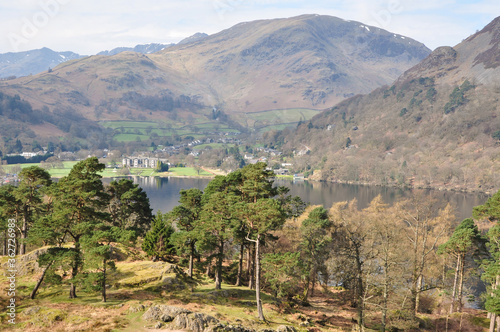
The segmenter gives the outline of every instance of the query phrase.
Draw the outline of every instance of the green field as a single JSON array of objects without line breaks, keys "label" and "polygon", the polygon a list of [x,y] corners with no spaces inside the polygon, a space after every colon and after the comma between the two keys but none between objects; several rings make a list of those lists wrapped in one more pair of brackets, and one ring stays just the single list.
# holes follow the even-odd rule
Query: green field
[{"label": "green field", "polygon": [[282,129],[291,124],[296,123],[300,121],[306,121],[310,119],[315,115],[321,112],[320,110],[293,108],[295,109],[281,109],[258,112],[250,113],[246,113],[246,116],[250,119],[254,121],[254,128],[259,129],[271,129],[270,126]]},{"label": "green field", "polygon": [[198,145],[194,147],[193,146],[193,150],[202,150],[209,146],[215,149],[223,148],[227,144],[219,143],[211,143],[207,144],[204,144]]},{"label": "green field", "polygon": [[[201,169],[199,173],[194,167],[172,167],[168,173],[161,173],[167,176],[190,176],[194,177],[201,176],[205,177],[213,175]],[[70,173],[71,169],[78,161],[67,161],[63,162],[64,168],[52,168],[47,170],[52,177],[59,178],[66,176]],[[143,168],[130,168],[130,175],[141,176],[157,176],[160,174],[155,169]],[[100,174],[105,178],[125,176],[120,171],[120,169],[107,168]],[[4,165],[2,167],[6,173],[12,173],[14,168],[18,167],[25,168],[32,166],[37,166],[41,167],[41,164],[21,164],[17,165]]]},{"label": "green field", "polygon": [[212,176],[212,174],[207,172],[203,170],[200,170],[199,175],[196,169],[192,167],[173,167],[169,169],[169,173],[171,173],[171,176],[194,176],[192,177],[199,176]]},{"label": "green field", "polygon": [[216,121],[206,122],[196,122],[196,120],[190,125],[186,125],[179,123],[171,124],[173,123],[144,121],[103,121],[99,123],[104,127],[115,130],[113,139],[118,142],[131,142],[139,140],[146,141],[152,139],[159,143],[163,140],[169,139],[173,136],[178,136],[182,139],[191,136],[196,139],[207,137],[203,132],[225,132],[240,133],[237,129],[231,128]]}]

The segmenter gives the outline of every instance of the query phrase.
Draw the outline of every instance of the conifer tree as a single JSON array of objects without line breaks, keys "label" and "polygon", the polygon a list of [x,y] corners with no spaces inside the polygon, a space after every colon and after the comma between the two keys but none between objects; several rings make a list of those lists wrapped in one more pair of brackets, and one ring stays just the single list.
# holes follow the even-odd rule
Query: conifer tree
[{"label": "conifer tree", "polygon": [[109,220],[109,213],[104,212],[109,202],[109,195],[105,192],[100,173],[104,170],[105,165],[100,163],[96,157],[91,157],[74,165],[68,176],[62,178],[57,184],[54,199],[54,210],[52,215],[53,227],[60,230],[59,232],[65,234],[73,244],[72,250],[73,256],[71,267],[70,298],[76,298],[76,287],[75,283],[78,275],[82,268],[83,260],[81,244],[81,240],[83,236],[91,234],[95,231],[97,225]]},{"label": "conifer tree", "polygon": [[3,233],[3,254],[6,255],[8,246],[7,241],[8,241],[7,230],[8,230],[7,223],[8,219],[15,219],[18,225],[19,216],[21,215],[21,205],[15,195],[16,187],[12,185],[8,184],[9,185],[0,186],[0,228]]},{"label": "conifer tree", "polygon": [[171,224],[173,218],[168,214],[162,214],[160,210],[154,218],[150,230],[146,234],[141,248],[146,252],[148,256],[152,257],[153,261],[161,260],[166,261],[168,257],[175,252],[175,248],[171,241],[172,234],[174,233],[174,229]]},{"label": "conifer tree", "polygon": [[[490,332],[495,331],[495,323],[500,316],[500,190],[499,190],[482,205],[474,207],[473,212],[473,217],[476,219],[487,219],[491,222],[495,223],[493,227],[489,230],[487,235],[488,239],[488,246],[490,254],[490,259],[483,263],[485,273],[482,278],[491,285],[487,295],[486,308],[491,315],[490,322]],[[500,320],[497,323],[497,328],[500,329]]]},{"label": "conifer tree", "polygon": [[[193,262],[196,251],[196,243],[198,236],[196,230],[196,226],[200,219],[200,215],[202,208],[201,202],[203,193],[200,189],[192,188],[187,190],[181,190],[180,193],[179,205],[174,208],[171,213],[173,219],[178,230],[173,236],[172,241],[177,245],[177,253],[180,254],[184,252],[187,252],[189,256],[189,261],[188,274],[191,278],[193,274]],[[187,250],[183,250],[184,247]]]},{"label": "conifer tree", "polygon": [[153,218],[149,200],[146,193],[138,184],[134,184],[132,180],[126,179],[122,179],[118,181],[112,181],[106,189],[110,196],[110,201],[108,208],[113,225],[123,230],[135,231],[137,236],[143,236],[150,227],[152,218]]},{"label": "conifer tree", "polygon": [[52,181],[49,173],[45,170],[37,166],[31,166],[22,170],[19,174],[20,183],[14,192],[16,198],[19,205],[20,214],[22,217],[22,221],[20,229],[20,233],[21,237],[19,254],[25,254],[26,248],[26,239],[29,227],[33,224],[34,220],[39,212],[41,211],[43,204],[42,198],[44,189],[51,185]]},{"label": "conifer tree", "polygon": [[206,252],[215,252],[212,256],[216,259],[215,284],[215,289],[221,289],[222,277],[222,269],[225,250],[225,242],[232,238],[232,231],[237,223],[235,216],[235,206],[239,197],[235,194],[236,190],[235,183],[237,183],[239,176],[239,172],[233,172],[226,176],[218,176],[210,182],[205,191],[202,198],[203,208],[201,212],[201,218],[199,223],[197,223],[196,232],[204,235],[199,237],[198,243],[200,248]]},{"label": "conifer tree", "polygon": [[457,227],[448,241],[439,247],[438,253],[446,253],[456,258],[454,281],[452,292],[452,302],[450,308],[450,314],[454,312],[455,307],[459,313],[462,311],[462,303],[463,283],[467,257],[472,256],[481,244],[482,240],[479,230],[471,218],[466,218]]},{"label": "conifer tree", "polygon": [[300,228],[301,236],[301,241],[300,248],[303,255],[303,260],[305,271],[306,285],[304,291],[303,301],[307,301],[311,284],[311,297],[313,294],[317,275],[322,269],[324,273],[324,264],[328,257],[328,245],[331,241],[330,231],[328,231],[331,225],[326,209],[322,207],[317,207],[309,213],[308,218],[303,221]]}]

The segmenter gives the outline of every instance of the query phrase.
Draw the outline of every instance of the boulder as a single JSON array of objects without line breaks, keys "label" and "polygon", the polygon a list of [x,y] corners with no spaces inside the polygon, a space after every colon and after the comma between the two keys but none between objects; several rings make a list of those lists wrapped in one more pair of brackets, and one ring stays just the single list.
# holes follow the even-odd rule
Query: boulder
[{"label": "boulder", "polygon": [[171,328],[175,329],[186,330],[194,332],[203,332],[207,328],[212,325],[216,325],[220,322],[215,318],[206,314],[198,313],[182,313],[177,315],[172,323]]},{"label": "boulder", "polygon": [[149,321],[171,322],[175,318],[180,314],[187,314],[192,312],[189,310],[173,306],[163,305],[153,305],[142,315],[142,319]]},{"label": "boulder", "polygon": [[[16,256],[16,267],[17,271],[16,276],[22,276],[35,274],[42,273],[43,269],[38,264],[38,257],[43,254],[47,252],[47,248],[45,246],[44,248],[40,248],[32,251],[24,255],[20,255]],[[2,270],[4,271],[4,275],[6,275],[8,268],[8,263],[4,263],[2,266]]]},{"label": "boulder", "polygon": [[41,308],[40,306],[33,306],[25,309],[22,313],[23,315],[27,316],[31,316],[39,312]]},{"label": "boulder", "polygon": [[130,309],[128,309],[130,313],[136,313],[142,311],[144,311],[146,307],[142,304],[140,304],[136,306],[132,306],[128,308]]},{"label": "boulder", "polygon": [[279,325],[276,331],[279,332],[297,332],[296,328],[291,326],[284,325],[280,325],[280,327]]},{"label": "boulder", "polygon": [[[204,330],[204,332],[255,332],[255,330],[253,329],[247,328],[240,325],[225,325],[220,323],[215,325],[211,325]],[[264,332],[276,332],[273,330],[267,330]]]}]

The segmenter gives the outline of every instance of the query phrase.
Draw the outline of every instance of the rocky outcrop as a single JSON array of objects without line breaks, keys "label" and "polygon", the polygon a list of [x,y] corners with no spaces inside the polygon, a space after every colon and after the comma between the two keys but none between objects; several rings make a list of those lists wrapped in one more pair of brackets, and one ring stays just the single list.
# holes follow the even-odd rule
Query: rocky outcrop
[{"label": "rocky outcrop", "polygon": [[249,328],[239,325],[227,325],[220,323],[220,321],[212,316],[202,313],[195,313],[183,308],[165,305],[153,305],[143,314],[142,319],[153,324],[152,327],[159,328],[163,328],[171,330],[182,330],[196,332],[298,332],[295,328],[291,326],[282,325],[278,327],[276,331],[272,329],[261,329],[257,331],[255,329]]},{"label": "rocky outcrop", "polygon": [[198,313],[182,313],[177,315],[174,320],[171,327],[178,329],[191,331],[196,332],[202,332],[210,326],[218,324],[220,322],[215,318],[206,314]]},{"label": "rocky outcrop", "polygon": [[147,321],[153,321],[170,322],[174,320],[178,315],[183,314],[188,314],[192,312],[189,310],[173,306],[163,305],[153,305],[143,314],[142,318]]},{"label": "rocky outcrop", "polygon": [[[38,264],[38,260],[39,256],[47,252],[47,248],[41,248],[30,252],[24,255],[18,255],[16,258],[16,262],[17,276],[22,276],[36,274],[40,273],[44,270]],[[2,269],[4,272],[4,274],[7,273],[8,268],[7,267],[7,263],[2,265]]]},{"label": "rocky outcrop", "polygon": [[297,332],[297,331],[294,327],[285,325],[281,325],[277,328],[276,332]]}]

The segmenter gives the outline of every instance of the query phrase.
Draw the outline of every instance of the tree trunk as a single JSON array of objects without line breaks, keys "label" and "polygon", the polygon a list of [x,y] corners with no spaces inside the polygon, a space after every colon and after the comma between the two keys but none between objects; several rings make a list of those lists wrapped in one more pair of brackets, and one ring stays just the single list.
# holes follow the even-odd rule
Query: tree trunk
[{"label": "tree trunk", "polygon": [[462,312],[462,308],[463,304],[462,302],[463,288],[463,282],[465,263],[465,255],[462,255],[460,262],[459,280],[458,287],[458,293],[457,297],[458,301],[458,308],[457,306],[458,312]]},{"label": "tree trunk", "polygon": [[33,290],[30,295],[30,299],[35,299],[36,294],[38,290],[42,283],[46,273],[50,267],[54,262],[55,261],[51,261],[44,269]]},{"label": "tree trunk", "polygon": [[106,266],[107,262],[106,259],[103,259],[103,271],[102,288],[102,302],[106,302],[107,301],[106,288]]},{"label": "tree trunk", "polygon": [[387,260],[387,255],[385,256],[384,273],[383,293],[382,320],[382,332],[385,332],[387,323],[388,300],[389,276]]},{"label": "tree trunk", "polygon": [[497,318],[495,313],[493,313],[491,314],[490,323],[489,332],[495,332],[495,326],[496,318]]},{"label": "tree trunk", "polygon": [[[490,320],[490,325],[489,332],[495,332],[495,323],[498,319],[497,315],[495,313],[491,313]],[[493,291],[495,290],[497,289],[497,288],[500,284],[500,276],[498,275],[497,274],[495,283],[492,287]],[[497,326],[500,326],[500,322],[497,322]],[[492,291],[492,296],[493,294],[493,292]]]},{"label": "tree trunk", "polygon": [[260,296],[260,242],[260,235],[261,234],[257,235],[257,239],[255,245],[255,279],[256,299],[258,312],[259,320],[266,321],[263,312],[262,304]]},{"label": "tree trunk", "polygon": [[362,331],[364,330],[364,311],[363,313],[364,305],[364,296],[362,274],[362,265],[360,252],[358,247],[356,247],[355,250],[356,255],[355,260],[356,258],[357,278],[357,292],[356,296],[358,303],[357,302],[358,322],[359,330]]},{"label": "tree trunk", "polygon": [[251,268],[252,260],[251,253],[251,249],[252,245],[251,242],[248,246],[247,252],[247,256],[246,267],[247,276],[249,279],[249,275],[248,275]]},{"label": "tree trunk", "polygon": [[[27,225],[26,216],[24,216],[21,231],[21,239],[20,243],[19,252],[20,255],[24,255],[26,252],[26,247],[25,240],[27,236]],[[27,212],[28,211],[25,211],[25,215]]]},{"label": "tree trunk", "polygon": [[308,300],[310,285],[310,277],[311,276],[307,275],[304,289],[302,301],[307,302]]},{"label": "tree trunk", "polygon": [[207,277],[209,277],[210,275],[211,270],[210,272],[211,264],[211,259],[207,259],[207,261],[206,272],[205,272]]},{"label": "tree trunk", "polygon": [[449,313],[452,314],[454,311],[454,307],[456,300],[457,288],[458,278],[460,267],[460,255],[457,255],[457,259],[455,271],[453,288],[452,293],[452,297],[451,302],[450,309]]},{"label": "tree trunk", "polygon": [[313,268],[311,282],[311,289],[310,296],[313,297],[314,295],[314,291],[316,283],[316,277],[317,273],[316,268]]},{"label": "tree trunk", "polygon": [[74,283],[70,283],[70,287],[69,298],[72,299],[77,298],[76,293],[76,285],[75,287]]},{"label": "tree trunk", "polygon": [[221,289],[222,277],[222,267],[223,259],[224,247],[224,243],[222,239],[219,245],[219,251],[217,259],[216,267],[215,280],[215,289]]},{"label": "tree trunk", "polygon": [[[80,264],[80,246],[79,241],[78,243],[79,238],[75,238],[75,245],[74,249],[76,253],[75,260],[73,263],[72,269],[71,280],[74,280],[78,273],[78,269]],[[70,288],[69,297],[70,299],[77,298],[76,291],[76,287],[72,281],[70,284]]]},{"label": "tree trunk", "polygon": [[249,289],[255,289],[255,275],[254,271],[255,261],[255,247],[253,244],[249,250],[251,251],[250,256],[251,258],[251,262],[249,270]]},{"label": "tree trunk", "polygon": [[190,250],[189,261],[188,275],[191,279],[193,275],[193,263],[195,247],[194,246],[194,242],[193,242],[189,245],[191,246]]},{"label": "tree trunk", "polygon": [[415,317],[418,312],[419,308],[420,297],[422,286],[423,280],[423,276],[420,274],[417,281],[417,284],[415,298],[415,309],[414,307]]},{"label": "tree trunk", "polygon": [[239,264],[238,267],[237,280],[235,285],[237,286],[241,286],[242,284],[243,265],[244,248],[244,244],[242,240],[240,247]]}]

